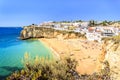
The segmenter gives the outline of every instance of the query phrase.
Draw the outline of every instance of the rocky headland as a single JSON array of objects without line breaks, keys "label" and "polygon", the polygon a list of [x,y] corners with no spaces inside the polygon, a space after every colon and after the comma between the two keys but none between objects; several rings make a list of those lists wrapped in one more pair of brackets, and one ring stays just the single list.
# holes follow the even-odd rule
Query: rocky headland
[{"label": "rocky headland", "polygon": [[24,27],[22,31],[21,30],[20,38],[24,40],[24,39],[35,38],[62,38],[66,39],[79,38],[85,38],[85,34],[82,34],[77,32],[69,31],[61,30],[57,30],[52,28],[40,27],[28,26],[30,27]]}]

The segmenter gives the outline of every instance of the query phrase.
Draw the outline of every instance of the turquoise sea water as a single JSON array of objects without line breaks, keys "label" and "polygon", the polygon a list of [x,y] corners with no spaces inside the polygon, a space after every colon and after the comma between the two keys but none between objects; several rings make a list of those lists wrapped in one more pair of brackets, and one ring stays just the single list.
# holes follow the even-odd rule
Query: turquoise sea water
[{"label": "turquoise sea water", "polygon": [[44,44],[37,40],[20,40],[19,38],[20,32],[22,29],[23,28],[19,28],[15,27],[17,28],[0,28],[0,80],[4,79],[7,76],[13,72],[22,68],[23,67],[22,60],[24,56],[24,55],[27,51],[33,59],[36,56],[45,57],[49,57],[51,55],[51,51],[43,45]]}]

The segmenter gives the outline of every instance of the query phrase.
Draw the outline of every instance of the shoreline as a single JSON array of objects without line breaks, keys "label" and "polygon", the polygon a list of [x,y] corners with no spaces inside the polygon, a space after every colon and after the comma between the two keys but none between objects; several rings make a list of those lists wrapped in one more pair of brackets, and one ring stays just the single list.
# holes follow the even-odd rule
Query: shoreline
[{"label": "shoreline", "polygon": [[44,44],[44,46],[50,49],[52,53],[51,54],[54,58],[57,57],[55,58],[60,59],[60,57],[57,52],[58,51],[56,51],[45,41],[46,40],[42,38],[37,40],[41,41],[40,42]]},{"label": "shoreline", "polygon": [[79,72],[77,73],[84,74],[91,74],[95,72],[98,72],[101,68],[102,66],[100,62],[99,62],[102,57],[103,59],[103,56],[99,56],[102,54],[102,46],[98,43],[97,43],[90,41],[79,39],[67,39],[63,40],[54,38],[48,39],[43,38],[41,39],[37,39],[40,41],[51,50],[53,55],[55,59],[62,59],[66,57],[67,56],[69,56],[75,59],[76,59],[76,60],[78,63],[78,65],[76,69]]}]

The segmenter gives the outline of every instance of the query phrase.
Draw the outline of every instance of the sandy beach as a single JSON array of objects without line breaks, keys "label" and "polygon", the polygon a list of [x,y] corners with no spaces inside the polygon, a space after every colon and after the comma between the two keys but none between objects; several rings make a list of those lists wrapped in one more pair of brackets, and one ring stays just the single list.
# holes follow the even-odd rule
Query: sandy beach
[{"label": "sandy beach", "polygon": [[42,42],[52,50],[54,55],[55,55],[55,58],[60,59],[64,58],[65,56],[69,56],[75,59],[76,59],[76,60],[78,63],[77,68],[76,70],[81,74],[91,74],[98,71],[101,67],[100,60],[102,60],[100,59],[105,60],[101,57],[105,55],[102,55],[102,45],[98,43],[90,41],[79,39],[65,39],[65,40],[53,38],[54,39],[48,39],[42,38],[44,39],[38,39]]}]

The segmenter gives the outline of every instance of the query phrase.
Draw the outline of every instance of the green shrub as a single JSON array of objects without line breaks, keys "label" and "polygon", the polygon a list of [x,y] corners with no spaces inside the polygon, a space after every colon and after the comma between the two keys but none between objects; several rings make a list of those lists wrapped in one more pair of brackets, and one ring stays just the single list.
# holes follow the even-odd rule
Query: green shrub
[{"label": "green shrub", "polygon": [[86,74],[82,75],[78,74],[75,69],[76,69],[77,62],[73,59],[69,58],[65,58],[64,60],[57,60],[59,61],[52,59],[44,58],[40,58],[37,56],[36,55],[35,59],[30,59],[30,57],[28,53],[26,53],[24,57],[24,63],[25,67],[21,71],[17,71],[12,74],[8,77],[7,76],[7,80],[110,80],[110,74],[109,63],[106,61],[104,62],[105,68],[101,70],[102,71],[98,73],[94,73],[91,75]]},{"label": "green shrub", "polygon": [[39,58],[37,55],[35,59],[30,59],[30,58],[29,54],[26,53],[24,57],[24,60],[25,68],[20,71],[15,72],[10,76],[6,79],[9,80],[75,80],[75,76],[74,78],[73,74],[75,71],[76,65],[76,61],[73,59],[67,58],[64,60],[57,61],[57,60],[50,59],[44,58]]}]

